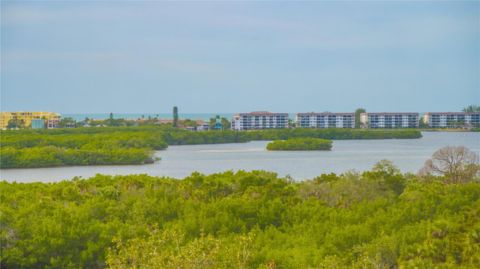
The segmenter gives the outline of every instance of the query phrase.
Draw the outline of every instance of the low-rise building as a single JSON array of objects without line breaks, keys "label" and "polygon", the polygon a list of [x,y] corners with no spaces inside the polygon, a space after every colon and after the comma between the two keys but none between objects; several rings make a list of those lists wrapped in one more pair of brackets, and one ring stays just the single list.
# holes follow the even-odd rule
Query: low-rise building
[{"label": "low-rise building", "polygon": [[302,128],[355,128],[355,113],[330,113],[332,112],[316,113],[313,112],[309,113],[296,113],[296,126]]},{"label": "low-rise building", "polygon": [[196,130],[199,131],[206,131],[210,130],[210,126],[209,123],[203,123],[199,125],[198,124]]},{"label": "low-rise building", "polygon": [[235,114],[232,119],[231,128],[233,130],[250,130],[265,129],[269,129],[288,128],[288,113],[273,113],[265,111],[257,111],[259,112],[241,113]]},{"label": "low-rise building", "polygon": [[203,120],[196,120],[196,125],[197,123],[196,130],[199,131],[206,131],[210,129],[210,123]]},{"label": "low-rise building", "polygon": [[432,128],[443,128],[474,127],[480,127],[480,112],[428,112],[423,115],[423,120],[425,124]]},{"label": "low-rise building", "polygon": [[26,128],[32,127],[32,120],[37,119],[41,119],[47,122],[47,127],[49,126],[48,122],[50,121],[52,127],[58,125],[60,118],[60,114],[52,112],[0,112],[0,129],[6,129],[10,121],[13,121],[17,126],[19,125],[23,127],[28,127]]},{"label": "low-rise building", "polygon": [[[47,128],[50,129],[54,128],[58,128],[59,122],[60,122],[60,118],[49,118],[51,119],[47,119]],[[72,127],[71,125],[69,126],[64,126],[68,128],[72,128],[75,126]]]},{"label": "low-rise building", "polygon": [[31,128],[34,129],[44,129],[45,127],[45,121],[42,119],[32,119],[31,122]]},{"label": "low-rise building", "polygon": [[373,113],[370,112],[366,113],[360,113],[360,121],[363,127],[374,128],[417,128],[419,125],[419,113],[409,112],[377,112]]}]

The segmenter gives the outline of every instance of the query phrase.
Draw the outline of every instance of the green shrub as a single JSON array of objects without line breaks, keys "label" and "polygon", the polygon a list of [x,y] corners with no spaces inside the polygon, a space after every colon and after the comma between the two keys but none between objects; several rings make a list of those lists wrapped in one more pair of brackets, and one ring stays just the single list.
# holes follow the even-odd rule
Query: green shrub
[{"label": "green shrub", "polygon": [[[228,172],[210,175],[195,173],[182,180],[141,175],[115,176],[98,175],[88,179],[76,179],[55,183],[18,183],[0,182],[0,240],[0,268],[264,268],[478,268],[480,263],[480,184],[473,182],[461,184],[443,184],[441,176],[428,183],[414,176],[401,174],[384,161],[371,172],[323,175],[311,180],[297,182],[277,177],[275,173],[261,171],[245,172]],[[392,177],[404,187],[391,184]]]},{"label": "green shrub", "polygon": [[297,151],[299,150],[303,151],[326,150],[331,150],[332,146],[332,141],[330,140],[315,138],[293,138],[285,140],[276,140],[267,144],[267,149],[276,151],[280,150],[285,151]]}]

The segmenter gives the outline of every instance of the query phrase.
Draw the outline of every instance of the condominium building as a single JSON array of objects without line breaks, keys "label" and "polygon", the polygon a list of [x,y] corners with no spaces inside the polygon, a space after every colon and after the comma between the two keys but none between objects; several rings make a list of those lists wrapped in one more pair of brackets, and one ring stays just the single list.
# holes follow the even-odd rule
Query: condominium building
[{"label": "condominium building", "polygon": [[355,128],[355,113],[329,113],[331,112],[317,113],[312,112],[310,113],[296,113],[296,121],[297,127],[306,128]]},{"label": "condominium building", "polygon": [[235,114],[232,119],[231,128],[233,130],[248,130],[265,129],[288,128],[288,113],[274,113],[263,111],[257,111],[259,112],[243,113]]},{"label": "condominium building", "polygon": [[480,112],[428,112],[424,114],[423,119],[424,123],[428,124],[429,127],[434,128],[439,128],[470,127],[480,127]]},{"label": "condominium building", "polygon": [[19,125],[26,127],[32,127],[32,120],[37,119],[42,119],[46,121],[48,128],[54,128],[57,126],[61,116],[57,113],[49,112],[0,112],[0,129],[6,129],[10,121],[12,120]]},{"label": "condominium building", "polygon": [[379,112],[375,113],[361,113],[360,117],[360,121],[362,126],[370,128],[415,128],[419,126],[419,113],[385,112]]}]

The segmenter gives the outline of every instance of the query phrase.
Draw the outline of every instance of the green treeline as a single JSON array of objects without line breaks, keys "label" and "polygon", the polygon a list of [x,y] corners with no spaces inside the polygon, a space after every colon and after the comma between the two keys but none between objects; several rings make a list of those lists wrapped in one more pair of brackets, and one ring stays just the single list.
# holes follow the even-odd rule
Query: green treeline
[{"label": "green treeline", "polygon": [[55,166],[80,165],[132,164],[142,164],[148,162],[152,162],[153,150],[165,149],[167,145],[160,136],[147,132],[140,132],[117,131],[108,133],[71,133],[73,134],[27,132],[18,134],[15,132],[8,132],[2,133],[0,148],[0,168],[9,168],[48,167]]},{"label": "green treeline", "polygon": [[421,138],[422,136],[420,131],[411,129],[348,129],[334,128],[324,129],[302,128],[297,128],[293,129],[284,129],[268,130],[244,132],[243,133],[252,140],[283,140],[291,138],[302,138],[306,137],[327,139],[334,140],[361,139],[404,139]]},{"label": "green treeline", "polygon": [[361,173],[325,174],[311,180],[295,182],[288,178],[279,178],[273,173],[260,171],[248,172],[228,172],[206,176],[196,173],[182,180],[153,177],[145,175],[113,176],[98,175],[89,179],[76,179],[55,183],[31,183],[27,184],[0,182],[1,232],[1,268],[283,268],[480,268],[480,183],[471,179],[462,184],[447,184],[447,178],[430,176],[422,177],[401,173],[387,162],[376,164],[373,170]]},{"label": "green treeline", "polygon": [[2,148],[1,153],[2,168],[19,168],[42,167],[64,166],[75,165],[104,165],[111,164],[115,165],[128,164],[142,164],[148,162],[152,154],[150,149],[146,148],[107,148],[87,149],[79,148],[79,149],[50,146],[25,148],[17,149],[10,147]]},{"label": "green treeline", "polygon": [[256,140],[282,140],[290,138],[354,139],[390,139],[419,138],[422,134],[417,130],[371,130],[349,129],[285,129],[250,131],[238,132],[229,130],[221,131],[204,131],[194,132],[167,126],[144,126],[140,127],[104,127],[43,130],[29,130],[1,131],[0,136],[0,168],[46,167],[51,166],[78,165],[131,164],[140,164],[153,161],[153,151],[164,149],[169,145],[210,144],[246,142]]},{"label": "green treeline", "polygon": [[287,151],[294,150],[331,150],[332,146],[332,142],[331,140],[315,138],[291,138],[293,139],[281,140],[277,140],[270,142],[267,146],[267,150],[283,150]]}]

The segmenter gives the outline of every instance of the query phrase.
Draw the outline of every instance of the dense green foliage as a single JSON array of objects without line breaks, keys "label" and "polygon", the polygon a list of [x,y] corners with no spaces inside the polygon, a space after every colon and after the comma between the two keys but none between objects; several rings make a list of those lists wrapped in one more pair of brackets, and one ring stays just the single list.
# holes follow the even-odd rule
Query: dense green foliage
[{"label": "dense green foliage", "polygon": [[295,268],[394,268],[398,267],[421,268],[480,268],[480,183],[472,181],[462,184],[445,184],[443,177],[419,177],[401,174],[387,162],[381,162],[373,170],[362,173],[326,174],[305,182],[295,182],[268,172],[228,172],[206,176],[196,173],[182,180],[152,177],[146,175],[112,176],[98,175],[89,179],[76,179],[55,183],[35,183],[25,184],[1,182],[0,204],[1,208],[1,268]]},{"label": "dense green foliage", "polygon": [[292,138],[285,140],[277,140],[270,142],[267,146],[267,150],[285,150],[283,151],[298,150],[308,151],[311,150],[331,150],[332,146],[332,142],[331,140],[315,138]]},{"label": "dense green foliage", "polygon": [[120,132],[100,133],[77,133],[73,134],[30,132],[8,132],[2,133],[0,148],[0,168],[39,167],[75,165],[129,164],[140,164],[151,161],[153,149],[163,149],[168,146],[162,139],[149,132],[136,132],[118,131]]},{"label": "dense green foliage", "polygon": [[167,126],[145,126],[143,127],[115,127],[93,128],[78,128],[46,130],[30,130],[2,131],[0,138],[0,168],[37,167],[71,165],[129,164],[139,164],[152,161],[153,150],[165,149],[169,145],[232,143],[244,142],[256,140],[272,140],[305,137],[329,139],[380,139],[403,138],[421,138],[421,133],[416,130],[371,130],[349,129],[284,129],[237,132],[228,130],[222,131],[204,131],[194,132]]},{"label": "dense green foliage", "polygon": [[103,165],[112,164],[116,165],[127,164],[142,164],[151,161],[151,152],[149,149],[137,148],[127,148],[107,149],[103,148],[97,149],[81,149],[63,148],[52,146],[39,147],[17,149],[10,147],[3,148],[1,152],[2,168],[14,168],[47,167],[77,165]]},{"label": "dense green foliage", "polygon": [[355,111],[355,128],[361,128],[361,115],[362,113],[366,113],[366,109],[362,108],[357,108]]},{"label": "dense green foliage", "polygon": [[474,112],[480,112],[480,106],[478,105],[470,105],[468,106],[463,109],[463,112],[473,113]]},{"label": "dense green foliage", "polygon": [[376,130],[368,129],[343,129],[339,128],[321,129],[296,128],[294,129],[285,129],[265,130],[259,131],[241,132],[251,140],[284,140],[289,138],[304,137],[318,138],[335,140],[352,139],[404,139],[421,138],[422,136],[420,131],[411,129],[374,129]]},{"label": "dense green foliage", "polygon": [[64,117],[66,118],[61,118],[61,119],[58,124],[58,127],[61,128],[75,128],[77,125],[76,121],[73,118],[69,117]]}]

